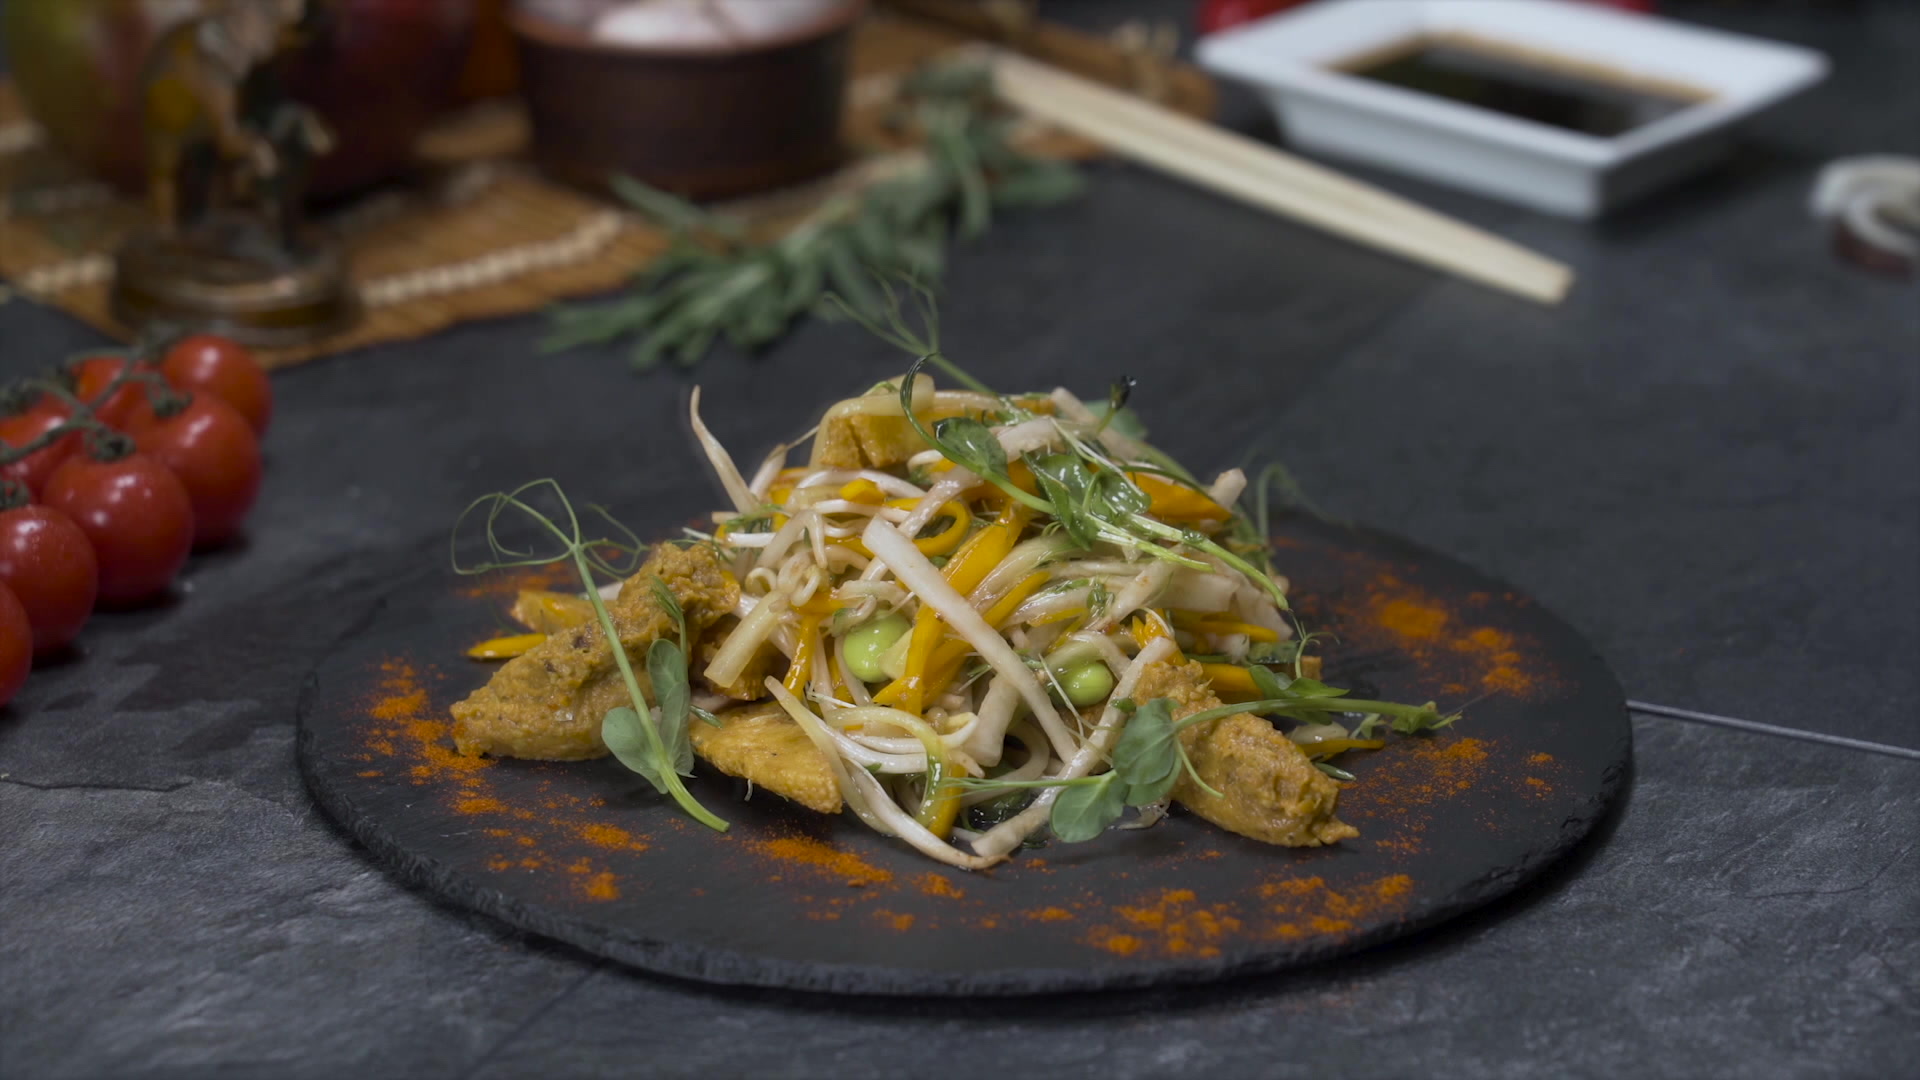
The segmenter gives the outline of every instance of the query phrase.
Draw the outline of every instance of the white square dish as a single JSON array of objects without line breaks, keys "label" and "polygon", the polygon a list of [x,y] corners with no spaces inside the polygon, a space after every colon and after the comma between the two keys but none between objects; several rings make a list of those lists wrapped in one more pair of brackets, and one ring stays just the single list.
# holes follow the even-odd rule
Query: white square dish
[{"label": "white square dish", "polygon": [[[1292,143],[1305,150],[1367,162],[1552,213],[1590,219],[1712,162],[1730,148],[1736,123],[1818,82],[1828,70],[1825,56],[1812,50],[1564,0],[1323,0],[1200,40],[1198,59],[1210,72],[1251,85],[1265,95]],[[1542,59],[1554,67],[1605,75],[1595,82],[1686,88],[1690,100],[1665,115],[1605,138],[1349,73],[1341,68],[1428,42],[1490,45],[1511,56]]]}]

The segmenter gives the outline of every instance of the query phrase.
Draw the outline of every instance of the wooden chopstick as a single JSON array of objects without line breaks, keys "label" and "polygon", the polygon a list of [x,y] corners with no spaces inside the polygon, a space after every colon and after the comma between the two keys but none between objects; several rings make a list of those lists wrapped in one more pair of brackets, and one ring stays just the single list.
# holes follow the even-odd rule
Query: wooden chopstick
[{"label": "wooden chopstick", "polygon": [[1008,103],[1043,120],[1096,141],[1132,159],[1229,196],[1378,249],[1543,303],[1557,303],[1564,297],[1574,277],[1569,267],[1497,236],[1426,209],[1374,187],[1237,134],[1186,117],[1133,96],[1001,49],[982,49],[994,72],[996,92]]}]

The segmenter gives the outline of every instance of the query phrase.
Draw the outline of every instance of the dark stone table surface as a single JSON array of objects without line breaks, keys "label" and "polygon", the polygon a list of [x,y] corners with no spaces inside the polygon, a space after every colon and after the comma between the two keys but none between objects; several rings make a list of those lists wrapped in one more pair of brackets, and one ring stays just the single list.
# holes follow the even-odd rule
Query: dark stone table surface
[{"label": "dark stone table surface", "polygon": [[[809,326],[765,357],[717,356],[694,374],[630,375],[616,350],[541,358],[531,319],[467,326],[431,339],[318,362],[279,375],[267,487],[242,548],[194,561],[172,606],[93,620],[74,661],[40,672],[0,721],[0,1076],[17,1077],[899,1076],[912,1074],[1020,1076],[1898,1076],[1920,1060],[1920,763],[1655,718],[1636,718],[1637,772],[1619,810],[1570,862],[1502,903],[1423,936],[1316,969],[1204,989],[1007,1003],[835,999],[708,988],[638,975],[434,903],[393,882],[314,810],[292,765],[294,700],[313,663],[396,579],[442,560],[446,525],[474,494],[547,473],[645,523],[676,523],[709,506],[715,491],[688,444],[681,408],[697,378],[719,437],[740,448],[764,446],[842,388],[898,369],[899,357],[847,327]],[[1132,167],[1102,164],[1077,206],[1004,224],[955,259],[945,305],[952,351],[993,383],[1089,385],[1129,371],[1162,444],[1200,469],[1237,463],[1248,449],[1285,460],[1328,511],[1399,532],[1521,585],[1592,637],[1634,698],[1917,747],[1915,670],[1920,648],[1920,307],[1914,287],[1842,269],[1803,209],[1815,169],[1837,154],[1920,151],[1920,5],[1886,2],[1843,16],[1782,0],[1669,10],[1826,49],[1836,68],[1829,83],[1761,121],[1731,165],[1596,226],[1557,221],[1394,178],[1386,185],[1571,262],[1582,277],[1563,307],[1538,308],[1329,240]],[[24,373],[100,339],[68,319],[16,299],[0,308],[0,374]],[[1093,27],[1186,4],[1056,2],[1048,9]],[[1234,97],[1226,119],[1272,135],[1249,101]]]}]

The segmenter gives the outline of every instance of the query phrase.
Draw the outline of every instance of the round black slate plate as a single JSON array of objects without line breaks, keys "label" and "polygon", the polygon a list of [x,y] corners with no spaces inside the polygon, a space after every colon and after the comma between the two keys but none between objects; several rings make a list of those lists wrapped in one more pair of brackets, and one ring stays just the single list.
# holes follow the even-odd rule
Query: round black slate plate
[{"label": "round black slate plate", "polygon": [[1320,960],[1424,928],[1506,893],[1574,845],[1605,811],[1627,773],[1631,739],[1621,688],[1587,642],[1527,598],[1457,562],[1380,533],[1298,520],[1275,537],[1308,624],[1337,635],[1325,650],[1328,680],[1377,697],[1471,705],[1454,729],[1342,759],[1358,779],[1341,795],[1341,815],[1362,837],[1319,851],[1278,849],[1230,835],[1179,811],[1159,826],[1030,852],[985,874],[949,870],[843,817],[816,816],[705,770],[690,786],[734,827],[722,836],[689,821],[611,760],[570,764],[465,760],[452,753],[446,708],[485,680],[492,669],[461,657],[471,642],[509,628],[504,612],[525,577],[482,584],[445,578],[404,588],[315,671],[300,705],[299,761],[315,798],[388,866],[429,891],[521,927],[639,967],[699,980],[849,993],[1020,994],[1200,981]]}]

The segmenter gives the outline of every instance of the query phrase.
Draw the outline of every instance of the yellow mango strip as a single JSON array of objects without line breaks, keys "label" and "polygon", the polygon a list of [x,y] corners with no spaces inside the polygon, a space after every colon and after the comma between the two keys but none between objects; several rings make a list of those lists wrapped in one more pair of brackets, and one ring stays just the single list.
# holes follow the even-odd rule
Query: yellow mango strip
[{"label": "yellow mango strip", "polygon": [[1204,613],[1181,609],[1171,609],[1169,613],[1175,626],[1197,632],[1219,636],[1235,634],[1244,634],[1254,641],[1277,642],[1280,636],[1273,630],[1223,616],[1217,613]]},{"label": "yellow mango strip", "polygon": [[861,477],[847,483],[840,490],[839,495],[843,500],[868,505],[882,505],[887,501],[885,494],[873,480]]},{"label": "yellow mango strip", "polygon": [[997,629],[1008,619],[1017,607],[1041,588],[1051,579],[1046,571],[1038,571],[1019,582],[989,608],[983,617],[987,623]]},{"label": "yellow mango strip", "polygon": [[1189,522],[1203,520],[1227,521],[1232,513],[1200,492],[1151,473],[1129,471],[1125,474],[1150,498],[1149,514],[1164,521],[1175,522]]},{"label": "yellow mango strip", "polygon": [[1338,738],[1309,743],[1299,744],[1301,749],[1310,760],[1326,759],[1351,750],[1376,750],[1385,746],[1385,740],[1344,738]]},{"label": "yellow mango strip", "polygon": [[819,628],[822,620],[819,615],[804,615],[799,626],[795,650],[789,670],[782,682],[789,692],[804,699],[804,689],[810,681],[813,655],[820,645]]},{"label": "yellow mango strip", "polygon": [[1260,694],[1251,677],[1245,668],[1236,665],[1216,663],[1202,663],[1202,668],[1206,677],[1211,681],[1214,692],[1225,702],[1248,701],[1260,699]]},{"label": "yellow mango strip", "polygon": [[487,660],[507,659],[524,654],[545,641],[549,635],[541,633],[529,633],[496,638],[481,642],[467,650],[466,655],[472,659]]}]

